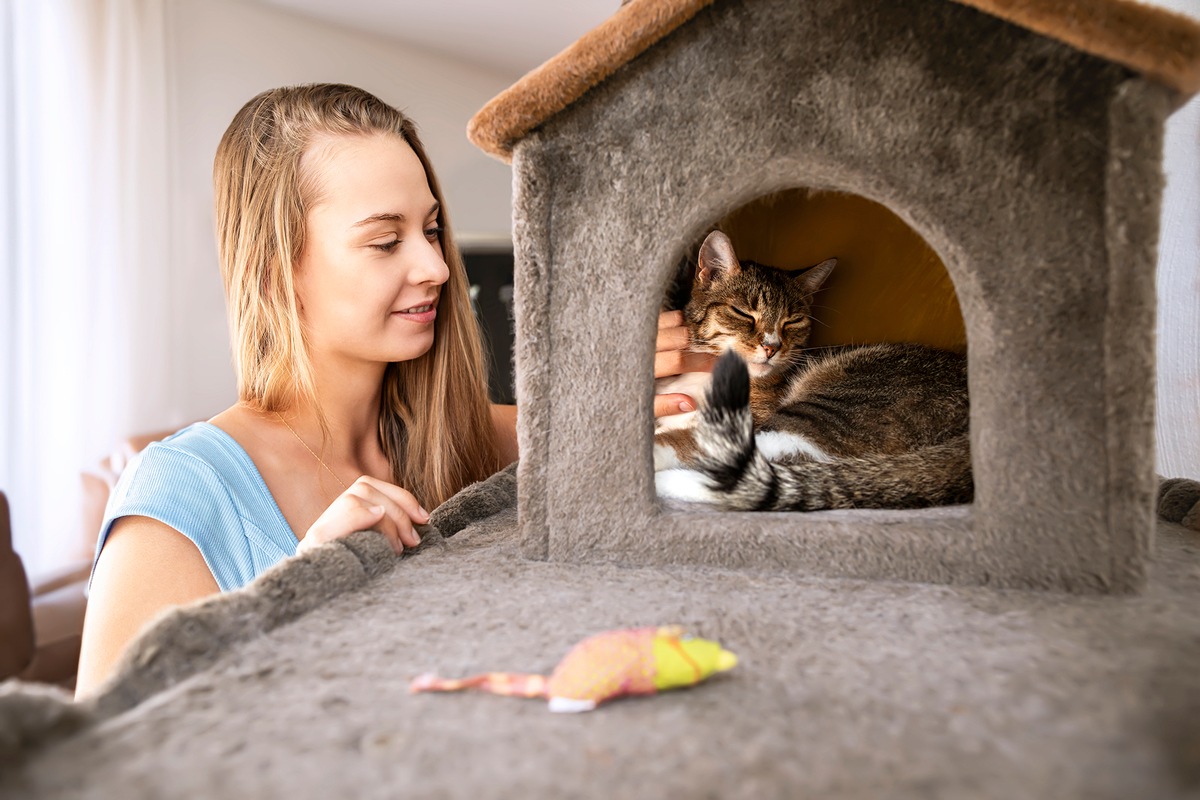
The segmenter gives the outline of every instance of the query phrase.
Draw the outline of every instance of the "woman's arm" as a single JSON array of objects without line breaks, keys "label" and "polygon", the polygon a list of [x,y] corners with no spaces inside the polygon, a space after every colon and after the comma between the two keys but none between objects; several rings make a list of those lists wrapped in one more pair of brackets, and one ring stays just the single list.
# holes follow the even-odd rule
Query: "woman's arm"
[{"label": "woman's arm", "polygon": [[516,430],[517,410],[515,405],[493,405],[491,407],[491,416],[497,445],[503,464],[507,465],[518,459],[519,453]]},{"label": "woman's arm", "polygon": [[147,623],[169,608],[185,604],[219,592],[219,587],[195,544],[175,529],[159,521],[143,516],[121,517],[113,524],[93,573],[86,611],[76,689],[76,699],[92,693],[109,677],[126,647]]}]

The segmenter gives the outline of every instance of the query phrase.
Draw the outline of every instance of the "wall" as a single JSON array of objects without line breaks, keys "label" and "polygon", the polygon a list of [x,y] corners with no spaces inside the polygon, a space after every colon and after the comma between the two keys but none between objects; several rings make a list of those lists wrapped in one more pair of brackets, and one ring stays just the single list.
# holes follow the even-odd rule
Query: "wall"
[{"label": "wall", "polygon": [[1166,131],[1164,170],[1167,182],[1164,197],[1159,255],[1158,290],[1157,464],[1160,475],[1200,478],[1200,97],[1196,97],[1169,119]]},{"label": "wall", "polygon": [[171,256],[169,296],[173,361],[165,403],[155,418],[142,421],[142,430],[167,427],[210,416],[232,403],[235,399],[223,297],[214,244],[211,181],[211,163],[221,134],[240,106],[258,92],[279,85],[312,82],[344,82],[364,87],[414,117],[443,187],[453,223],[461,241],[508,241],[511,227],[510,168],[480,153],[465,137],[466,122],[482,106],[516,79],[441,57],[412,51],[390,40],[338,28],[277,9],[228,0],[176,0],[168,6],[167,32],[168,90],[171,130]]}]

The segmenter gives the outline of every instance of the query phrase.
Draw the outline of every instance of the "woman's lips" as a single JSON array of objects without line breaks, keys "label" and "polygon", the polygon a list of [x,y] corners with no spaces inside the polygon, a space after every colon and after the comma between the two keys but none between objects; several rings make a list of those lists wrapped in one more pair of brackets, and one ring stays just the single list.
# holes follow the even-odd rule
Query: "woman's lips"
[{"label": "woman's lips", "polygon": [[434,321],[437,313],[436,306],[431,303],[413,307],[392,313],[395,316],[419,324],[427,324]]}]

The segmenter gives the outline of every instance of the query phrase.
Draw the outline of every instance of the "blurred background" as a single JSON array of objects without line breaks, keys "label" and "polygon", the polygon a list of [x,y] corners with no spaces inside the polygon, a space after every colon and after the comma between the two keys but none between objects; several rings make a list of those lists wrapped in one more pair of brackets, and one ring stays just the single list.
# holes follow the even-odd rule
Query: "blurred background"
[{"label": "blurred background", "polygon": [[[236,400],[213,228],[211,169],[217,142],[236,111],[256,93],[274,86],[318,81],[347,82],[371,91],[413,116],[443,185],[452,221],[478,287],[477,304],[504,338],[511,279],[511,171],[467,142],[465,124],[486,102],[592,28],[619,6],[619,0],[573,0],[569,3],[438,0],[0,0],[0,365],[0,487],[10,498],[16,549],[34,576],[78,556],[82,472],[95,466],[127,437],[205,419]],[[500,399],[511,399],[508,357],[500,357],[494,390]]]},{"label": "blurred background", "polygon": [[[88,0],[0,0],[0,487],[11,500],[15,546],[32,576],[77,557],[84,489],[79,478],[128,437],[208,418],[236,400],[213,232],[210,167],[217,142],[233,114],[253,95],[273,86],[318,81],[348,82],[369,90],[413,116],[439,175],[496,353],[495,396],[510,400],[507,344],[511,278],[511,171],[474,148],[464,136],[467,122],[486,102],[616,11],[620,0]],[[1167,141],[1168,186],[1163,216],[1160,279],[1159,465],[1162,473],[1200,478],[1200,104],[1193,101],[1172,118]],[[1163,4],[1200,16],[1197,0],[1163,0]]]}]

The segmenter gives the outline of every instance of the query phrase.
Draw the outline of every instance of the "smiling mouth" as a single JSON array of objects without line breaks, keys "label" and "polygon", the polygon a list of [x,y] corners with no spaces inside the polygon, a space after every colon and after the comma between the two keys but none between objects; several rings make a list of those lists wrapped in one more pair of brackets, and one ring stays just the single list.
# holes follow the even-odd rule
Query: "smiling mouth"
[{"label": "smiling mouth", "polygon": [[437,315],[436,300],[401,310],[392,312],[393,317],[422,325],[432,323]]}]

